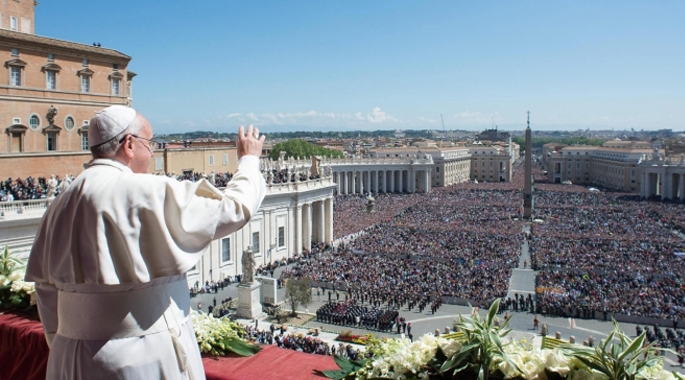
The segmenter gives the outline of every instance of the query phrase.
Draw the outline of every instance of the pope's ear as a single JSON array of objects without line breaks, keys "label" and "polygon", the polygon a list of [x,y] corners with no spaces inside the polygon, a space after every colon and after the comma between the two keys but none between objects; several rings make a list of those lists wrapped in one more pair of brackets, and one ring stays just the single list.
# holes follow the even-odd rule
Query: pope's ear
[{"label": "pope's ear", "polygon": [[133,149],[133,139],[131,135],[127,135],[122,142],[120,148],[128,158],[133,158],[134,154]]}]

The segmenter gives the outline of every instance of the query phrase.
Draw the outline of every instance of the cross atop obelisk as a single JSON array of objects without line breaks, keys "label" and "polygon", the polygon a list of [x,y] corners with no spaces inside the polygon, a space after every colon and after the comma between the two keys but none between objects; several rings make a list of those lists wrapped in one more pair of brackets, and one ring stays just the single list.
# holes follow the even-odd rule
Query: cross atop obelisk
[{"label": "cross atop obelisk", "polygon": [[532,175],[532,148],[530,122],[530,111],[527,111],[528,118],[527,119],[527,127],[525,133],[525,158],[524,162],[525,170],[525,181],[523,199],[523,219],[530,219],[532,215],[533,211]]}]

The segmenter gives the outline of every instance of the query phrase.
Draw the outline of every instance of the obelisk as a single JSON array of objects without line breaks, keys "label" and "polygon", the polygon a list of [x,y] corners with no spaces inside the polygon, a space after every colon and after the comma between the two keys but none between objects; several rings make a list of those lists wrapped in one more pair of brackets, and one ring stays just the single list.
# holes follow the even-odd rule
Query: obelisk
[{"label": "obelisk", "polygon": [[525,133],[525,158],[524,162],[525,170],[525,179],[523,201],[523,219],[531,219],[533,208],[532,178],[532,148],[530,122],[530,112],[528,111],[527,127]]}]

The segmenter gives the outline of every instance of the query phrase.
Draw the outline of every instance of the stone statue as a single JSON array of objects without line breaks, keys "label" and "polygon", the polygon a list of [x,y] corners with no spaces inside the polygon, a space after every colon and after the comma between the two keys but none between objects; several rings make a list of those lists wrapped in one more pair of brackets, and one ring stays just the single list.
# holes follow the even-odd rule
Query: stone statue
[{"label": "stone statue", "polygon": [[54,119],[58,112],[58,109],[52,105],[51,105],[46,115],[46,119],[48,120],[49,124],[50,125],[54,125]]},{"label": "stone statue", "polygon": [[216,186],[216,173],[213,171],[211,171],[210,177],[210,181],[212,185]]},{"label": "stone statue", "polygon": [[310,172],[311,176],[316,176],[320,175],[320,169],[321,159],[313,155],[311,157],[311,163]]},{"label": "stone statue", "polygon": [[46,195],[48,205],[55,199],[55,195],[58,184],[55,174],[51,174],[50,178],[47,182],[47,197]]},{"label": "stone statue", "polygon": [[241,283],[250,284],[254,283],[255,281],[254,277],[256,264],[253,251],[249,245],[243,253],[241,260],[243,275],[242,280],[241,278]]}]

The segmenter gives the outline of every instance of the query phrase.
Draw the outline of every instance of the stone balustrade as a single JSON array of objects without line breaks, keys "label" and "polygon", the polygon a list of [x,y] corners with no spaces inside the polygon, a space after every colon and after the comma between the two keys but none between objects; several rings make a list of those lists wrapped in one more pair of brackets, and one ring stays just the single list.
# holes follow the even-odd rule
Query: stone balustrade
[{"label": "stone balustrade", "polygon": [[5,216],[12,214],[20,214],[28,211],[41,210],[43,211],[47,209],[47,199],[37,199],[35,200],[26,200],[7,202],[0,202],[0,212]]}]

